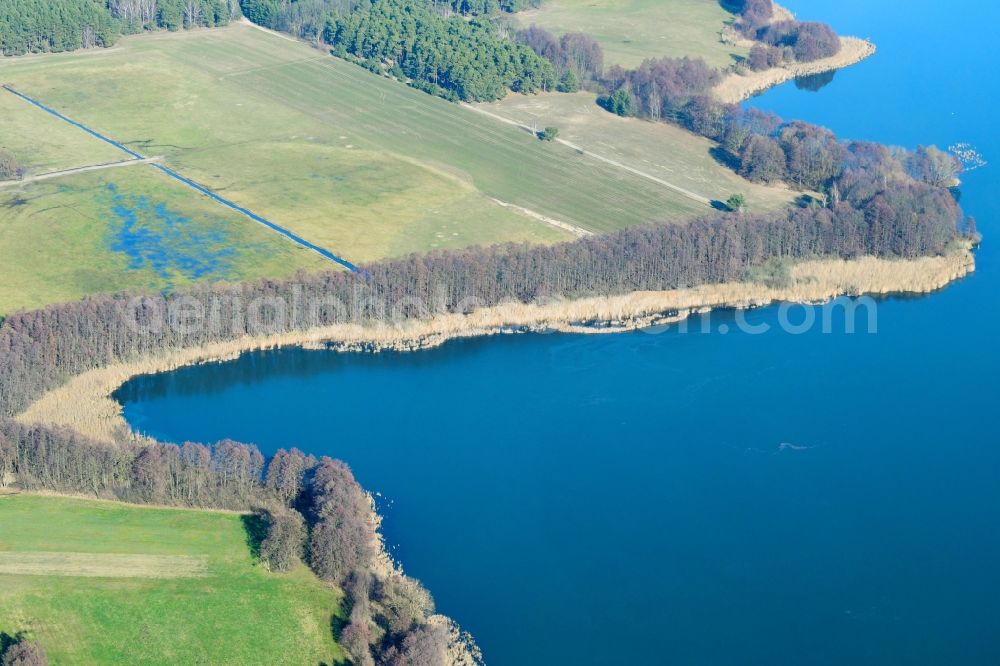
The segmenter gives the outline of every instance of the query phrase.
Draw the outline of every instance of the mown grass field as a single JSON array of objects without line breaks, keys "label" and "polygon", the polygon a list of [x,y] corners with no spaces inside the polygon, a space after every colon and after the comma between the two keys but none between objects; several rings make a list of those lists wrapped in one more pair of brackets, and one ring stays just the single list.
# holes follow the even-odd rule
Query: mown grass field
[{"label": "mown grass field", "polygon": [[533,96],[511,96],[497,103],[480,105],[486,110],[529,126],[558,126],[561,137],[584,149],[676,185],[708,199],[725,200],[730,194],[741,192],[747,195],[748,209],[752,211],[778,210],[790,205],[798,194],[786,187],[759,185],[746,180],[713,157],[714,142],[667,123],[655,123],[633,118],[621,118],[597,106],[595,94],[582,92],[574,94],[549,94]]},{"label": "mown grass field", "polygon": [[[20,494],[0,496],[0,631],[12,635],[23,631],[42,644],[53,664],[131,663],[136,664],[330,664],[344,662],[344,652],[333,642],[331,623],[340,605],[340,593],[322,584],[305,567],[286,574],[273,574],[254,564],[240,516],[233,514],[138,507],[123,504]],[[32,573],[5,573],[4,562],[18,561]]]},{"label": "mown grass field", "polygon": [[720,41],[720,32],[733,15],[722,8],[716,0],[547,0],[540,9],[518,14],[518,20],[523,25],[537,24],[559,35],[569,32],[581,32],[591,35],[604,47],[607,65],[617,64],[632,68],[649,57],[703,57],[712,67],[723,67],[734,62],[734,55],[747,56],[747,49],[724,44]]}]

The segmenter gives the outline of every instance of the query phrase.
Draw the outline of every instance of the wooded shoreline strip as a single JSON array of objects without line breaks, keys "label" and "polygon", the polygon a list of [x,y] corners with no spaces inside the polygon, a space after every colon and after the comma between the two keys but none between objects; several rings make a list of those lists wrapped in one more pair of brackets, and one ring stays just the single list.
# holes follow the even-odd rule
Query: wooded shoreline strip
[{"label": "wooded shoreline strip", "polygon": [[713,88],[712,92],[719,102],[735,104],[746,100],[771,88],[798,77],[813,75],[845,68],[874,55],[877,47],[872,43],[859,37],[840,37],[841,47],[839,52],[831,57],[808,62],[794,62],[781,66],[757,72],[750,72],[743,74],[731,73]]},{"label": "wooded shoreline strip", "polygon": [[437,346],[451,339],[509,333],[548,330],[595,333],[624,332],[653,325],[681,321],[693,312],[709,309],[758,307],[781,301],[799,303],[825,302],[844,295],[911,293],[930,293],[974,271],[974,258],[969,243],[945,255],[900,261],[867,257],[852,260],[822,259],[801,262],[791,268],[792,285],[783,289],[747,282],[718,284],[658,292],[635,292],[619,296],[585,298],[541,304],[512,303],[479,309],[471,313],[441,315],[425,320],[410,320],[400,325],[367,326],[356,324],[343,324],[260,337],[247,337],[129,363],[120,363],[79,374],[63,385],[44,394],[16,418],[23,423],[65,427],[99,441],[113,442],[130,432],[119,405],[110,395],[129,379],[139,375],[165,372],[189,365],[234,359],[244,352],[285,347],[330,348],[344,351],[415,350]]}]

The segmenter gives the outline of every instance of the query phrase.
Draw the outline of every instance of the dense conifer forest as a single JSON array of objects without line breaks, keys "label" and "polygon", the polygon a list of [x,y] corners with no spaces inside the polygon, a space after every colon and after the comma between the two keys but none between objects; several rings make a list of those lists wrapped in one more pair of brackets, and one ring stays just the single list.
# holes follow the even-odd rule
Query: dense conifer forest
[{"label": "dense conifer forest", "polygon": [[0,54],[7,56],[34,53],[70,51],[82,48],[111,47],[121,35],[156,29],[178,30],[199,27],[211,27],[228,24],[239,12],[237,0],[4,0],[0,5]]},{"label": "dense conifer forest", "polygon": [[399,79],[405,77],[431,87],[432,91],[443,91],[463,101],[491,101],[502,98],[510,91],[531,93],[555,88],[555,76],[552,64],[523,45],[502,36],[493,21],[477,18],[467,19],[457,15],[444,16],[435,10],[430,0],[375,0],[370,5],[328,23],[324,31],[324,41],[334,46],[335,53],[350,55],[368,62],[376,70],[386,63]]}]

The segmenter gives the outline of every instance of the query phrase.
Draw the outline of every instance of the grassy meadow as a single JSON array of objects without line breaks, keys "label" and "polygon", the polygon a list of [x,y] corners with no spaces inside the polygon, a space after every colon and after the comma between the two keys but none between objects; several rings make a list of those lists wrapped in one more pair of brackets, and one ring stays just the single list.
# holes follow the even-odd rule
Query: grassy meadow
[{"label": "grassy meadow", "polygon": [[752,211],[778,210],[791,205],[798,194],[785,186],[767,186],[753,183],[741,177],[713,157],[714,142],[672,124],[652,122],[634,118],[621,118],[600,108],[593,93],[580,92],[573,94],[548,94],[532,96],[510,96],[500,102],[479,105],[487,111],[529,126],[557,126],[560,130],[560,137],[581,148],[683,188],[708,199],[725,200],[730,194],[741,192],[747,196],[747,208]]},{"label": "grassy meadow", "polygon": [[[288,39],[240,23],[226,28],[128,37],[115,49],[0,60],[0,80],[173,169],[355,264],[415,252],[508,242],[552,243],[575,238],[544,217],[598,233],[656,221],[683,222],[707,212],[707,206],[657,183],[558,143],[543,143],[521,129],[414,90]],[[0,188],[0,314],[105,291],[173,288],[191,281],[285,276],[295,271],[335,267],[143,165]],[[746,184],[709,158],[706,140],[666,126],[622,125],[579,95],[561,99],[513,95],[498,108],[517,117],[548,118],[586,148],[689,188],[710,199],[724,199],[735,191],[748,191],[752,204],[767,208],[787,195]],[[27,164],[31,174],[122,159],[112,148],[4,91],[0,91],[0,143]],[[157,221],[144,261],[120,237],[123,218],[107,200],[108,184],[129,200],[142,201],[149,220]],[[201,240],[219,260],[205,269]],[[713,2],[703,3],[721,22],[724,12]],[[156,214],[159,206],[174,211],[169,221]],[[702,45],[715,43],[703,35],[692,38]],[[699,14],[691,19],[705,27],[707,19]]]},{"label": "grassy meadow", "polygon": [[[511,241],[547,243],[573,239],[571,233],[496,203],[502,201],[597,233],[654,221],[684,221],[705,212],[705,207],[668,189],[557,144],[545,144],[518,129],[386,79],[308,47],[242,24],[223,29],[144,35],[125,39],[116,49],[0,61],[0,80],[150,157],[160,157],[165,164],[350,261],[361,262],[418,251]],[[107,226],[116,223],[93,199],[91,181],[56,180],[0,191],[0,233],[8,245],[6,255],[59,256],[59,264],[24,272],[25,261],[0,263],[0,313],[75,297],[91,291],[174,286],[178,280],[149,280],[147,275],[128,275],[129,258],[106,248]],[[26,161],[37,171],[108,161],[109,147],[68,125],[55,130],[70,133]],[[15,109],[19,129],[10,141],[5,124],[0,137],[21,158],[56,119],[1,90],[3,107]],[[237,248],[232,276],[278,275],[314,265],[311,257],[289,261],[280,238],[269,261]],[[189,205],[229,227],[236,238],[256,234],[252,223],[202,201]],[[149,167],[128,167],[106,177],[127,182]],[[164,197],[182,209],[174,184],[159,176]],[[43,248],[60,248],[56,255],[43,253]],[[163,203],[150,193],[152,207]]]},{"label": "grassy meadow", "polygon": [[[6,91],[0,90],[0,147],[14,154],[29,176],[76,167],[120,161],[129,157],[120,151],[43,112]],[[0,72],[4,66],[0,61]]]},{"label": "grassy meadow", "polygon": [[583,32],[595,38],[604,48],[606,65],[618,64],[624,67],[635,67],[644,59],[652,57],[702,57],[713,67],[723,67],[734,63],[734,55],[746,56],[749,50],[722,43],[720,37],[721,29],[735,17],[722,8],[717,0],[547,0],[540,9],[517,14],[520,25],[536,24],[559,35],[569,32]]},{"label": "grassy meadow", "polygon": [[82,173],[36,183],[22,190],[0,190],[0,314],[50,303],[76,300],[88,294],[119,291],[174,289],[199,280],[234,281],[263,276],[283,277],[298,271],[330,268],[330,262],[168,178],[148,165]]},{"label": "grassy meadow", "polygon": [[344,662],[344,652],[333,642],[331,624],[340,606],[340,593],[322,584],[304,566],[286,574],[273,574],[254,564],[241,517],[235,514],[141,507],[115,503],[19,494],[0,497],[0,632],[12,635],[22,631],[42,644],[53,664],[128,663],[159,664],[326,664]]}]

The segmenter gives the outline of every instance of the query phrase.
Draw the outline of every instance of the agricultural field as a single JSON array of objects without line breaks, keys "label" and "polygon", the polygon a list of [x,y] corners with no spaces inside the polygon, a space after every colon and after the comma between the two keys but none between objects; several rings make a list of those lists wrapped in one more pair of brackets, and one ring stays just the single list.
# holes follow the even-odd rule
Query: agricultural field
[{"label": "agricultural field", "polygon": [[[523,132],[377,76],[298,43],[239,24],[226,29],[131,37],[117,49],[0,62],[0,79],[16,89],[166,165],[311,241],[356,263],[412,252],[510,241],[544,243],[571,239],[574,235],[497,204],[503,200],[598,232],[659,219],[685,220],[701,209],[675,194],[614,169],[603,167],[559,146],[545,145]],[[112,248],[116,216],[108,214],[104,186],[113,179],[123,193],[147,199],[153,210],[168,199],[173,208],[210,226],[225,226],[234,238],[260,240],[257,227],[142,165],[0,191],[0,228],[9,261],[0,262],[0,312],[76,297],[92,290],[167,288],[184,282],[184,275],[151,280],[128,254]],[[226,275],[192,276],[199,279],[284,275],[296,269],[321,267],[284,239],[277,237],[256,252],[234,247]],[[77,151],[94,147],[94,162],[106,161],[108,146],[76,129],[72,152],[49,151],[44,170],[79,166],[92,158]],[[60,122],[3,90],[4,105],[22,105],[17,115],[34,114],[39,127]],[[11,147],[17,154],[30,152],[31,120],[22,140]],[[47,260],[39,269],[25,272],[26,261],[58,255],[58,266]],[[182,259],[186,248],[169,243],[162,251]],[[126,181],[144,180],[132,193]]]},{"label": "agricultural field", "polygon": [[606,111],[597,105],[595,95],[585,92],[573,94],[548,94],[532,96],[511,96],[499,102],[479,105],[479,108],[530,127],[557,126],[560,131],[559,137],[587,151],[667,182],[710,200],[725,200],[731,194],[739,192],[747,195],[747,210],[761,212],[782,209],[792,204],[799,194],[784,186],[767,186],[753,183],[741,177],[714,157],[715,143],[675,125],[632,118],[622,118]]},{"label": "agricultural field", "polygon": [[[241,24],[226,28],[128,37],[115,49],[0,61],[2,82],[265,217],[305,239],[356,264],[421,251],[510,242],[549,243],[571,240],[580,232],[600,233],[654,221],[684,222],[710,210],[703,201],[562,144],[541,142],[524,130],[404,86],[288,38]],[[338,267],[143,164],[0,186],[0,314],[105,291],[172,289],[196,280],[235,280]],[[13,122],[0,125],[0,143],[28,166],[29,176],[128,158],[125,154],[0,89],[0,108]],[[707,161],[708,143],[693,135],[657,125],[663,136],[651,141],[672,158],[663,174],[706,173],[699,190],[708,199],[724,199],[740,187]],[[583,129],[561,111],[555,116],[570,136],[579,136]],[[624,155],[649,138],[638,134],[612,151]],[[534,103],[536,99],[512,94],[504,108]],[[122,214],[110,191],[136,205]],[[617,120],[599,118],[593,134]],[[573,106],[581,97],[558,102]]]},{"label": "agricultural field", "polygon": [[537,24],[559,35],[569,32],[584,32],[597,40],[604,48],[606,65],[618,64],[624,67],[635,67],[644,59],[652,57],[703,57],[711,66],[719,68],[732,64],[735,56],[746,57],[748,49],[722,43],[719,35],[726,24],[735,17],[714,0],[547,0],[540,9],[518,13],[517,18],[521,25]]},{"label": "agricultural field", "polygon": [[52,663],[237,664],[254,663],[287,664],[342,663],[345,655],[333,641],[331,625],[340,609],[340,592],[320,583],[304,566],[286,574],[270,573],[254,563],[241,516],[235,514],[142,507],[116,503],[19,494],[0,497],[0,633],[14,635],[21,631],[43,644]]}]

